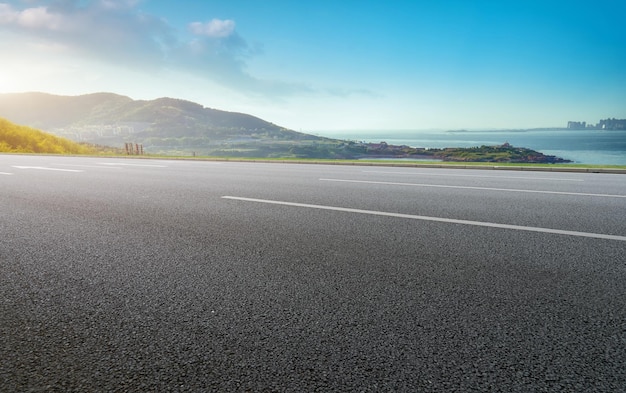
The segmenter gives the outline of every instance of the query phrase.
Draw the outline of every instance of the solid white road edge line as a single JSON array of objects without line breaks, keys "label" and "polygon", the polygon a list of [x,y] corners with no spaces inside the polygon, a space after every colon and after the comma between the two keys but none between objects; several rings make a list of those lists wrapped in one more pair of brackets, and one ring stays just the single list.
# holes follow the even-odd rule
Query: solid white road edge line
[{"label": "solid white road edge line", "polygon": [[354,183],[388,185],[423,187],[440,188],[465,189],[480,190],[513,192],[528,193],[551,194],[563,195],[584,196],[602,197],[621,198],[626,198],[626,195],[603,194],[585,193],[566,192],[556,191],[532,190],[519,189],[497,188],[466,186],[437,185],[429,184],[393,182],[371,181],[339,179],[321,178],[318,180],[320,181]]},{"label": "solid white road edge line", "polygon": [[534,232],[593,238],[608,240],[626,241],[626,236],[602,234],[554,229],[493,223],[456,219],[415,215],[359,209],[337,207],[321,205],[299,203],[261,199],[230,196],[221,196],[225,199],[279,205],[297,207],[345,212],[381,216],[447,223],[506,229]]},{"label": "solid white road edge line", "polygon": [[557,178],[535,177],[511,176],[478,175],[460,174],[441,174],[437,173],[411,172],[404,172],[382,171],[363,171],[363,173],[391,174],[397,175],[412,176],[420,175],[423,176],[435,176],[466,177],[489,178],[501,179],[530,180],[537,180],[560,181],[564,181],[583,182],[583,179],[567,178]]}]

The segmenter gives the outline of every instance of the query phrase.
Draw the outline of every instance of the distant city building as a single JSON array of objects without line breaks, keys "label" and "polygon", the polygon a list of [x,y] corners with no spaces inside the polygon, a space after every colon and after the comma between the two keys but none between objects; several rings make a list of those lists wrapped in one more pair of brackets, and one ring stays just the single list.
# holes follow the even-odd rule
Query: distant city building
[{"label": "distant city building", "polygon": [[611,119],[601,120],[597,128],[601,129],[610,130],[625,130],[626,128],[626,119],[616,119],[615,118]]},{"label": "distant city building", "polygon": [[601,120],[597,125],[588,124],[584,121],[581,122],[577,121],[568,121],[567,126],[568,129],[578,129],[576,130],[585,129],[591,129],[614,130],[626,130],[626,119],[617,119],[613,118],[611,119],[607,119]]},{"label": "distant city building", "polygon": [[586,127],[586,123],[585,121],[581,122],[573,121],[569,121],[567,125],[567,128],[570,129],[585,129]]}]

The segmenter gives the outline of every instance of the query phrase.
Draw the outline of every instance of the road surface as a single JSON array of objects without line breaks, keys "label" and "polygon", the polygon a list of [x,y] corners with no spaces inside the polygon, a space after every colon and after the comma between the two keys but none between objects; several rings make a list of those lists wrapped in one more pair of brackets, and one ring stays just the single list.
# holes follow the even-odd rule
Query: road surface
[{"label": "road surface", "polygon": [[602,174],[187,161],[0,155],[0,391],[520,391],[626,391],[626,175]]}]

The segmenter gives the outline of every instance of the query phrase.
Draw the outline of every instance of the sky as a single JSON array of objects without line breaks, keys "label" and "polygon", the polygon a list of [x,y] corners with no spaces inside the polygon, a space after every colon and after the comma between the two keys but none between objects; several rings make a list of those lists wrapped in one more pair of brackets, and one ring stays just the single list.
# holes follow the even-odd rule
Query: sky
[{"label": "sky", "polygon": [[169,97],[190,100],[211,108],[250,114],[284,127],[305,132],[328,134],[340,130],[393,130],[564,127],[569,120],[593,123],[608,117],[626,118],[626,0],[563,1],[555,0],[313,0],[307,1],[285,0],[0,0],[0,93],[38,91],[69,96],[108,91],[138,99]]}]

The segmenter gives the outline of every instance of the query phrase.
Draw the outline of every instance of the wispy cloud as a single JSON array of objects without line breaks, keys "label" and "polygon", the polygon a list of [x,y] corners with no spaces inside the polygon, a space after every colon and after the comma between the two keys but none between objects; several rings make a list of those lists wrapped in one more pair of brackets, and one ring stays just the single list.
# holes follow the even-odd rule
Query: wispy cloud
[{"label": "wispy cloud", "polygon": [[247,71],[248,60],[260,53],[257,47],[252,46],[236,32],[235,20],[212,19],[207,22],[190,21],[187,26],[188,32],[178,30],[164,19],[141,11],[141,0],[29,0],[20,2],[0,3],[0,32],[13,33],[21,40],[27,38],[31,47],[53,46],[58,49],[62,48],[68,55],[85,57],[144,71],[159,69],[182,70],[242,92],[275,97],[313,91],[303,84],[280,81],[263,80],[255,77]]},{"label": "wispy cloud", "polygon": [[235,29],[235,22],[232,20],[224,20],[214,19],[206,23],[196,22],[190,23],[189,27],[191,32],[194,34],[199,35],[215,38],[224,38],[232,35]]},{"label": "wispy cloud", "polygon": [[176,43],[175,31],[163,20],[141,12],[135,8],[137,2],[128,0],[103,0],[86,2],[75,0],[59,0],[50,2],[36,1],[29,1],[30,7],[21,8],[5,3],[0,3],[0,30],[18,35],[21,40],[28,39],[30,44],[40,44],[45,43],[65,47],[69,54],[82,56],[134,66],[157,65],[163,60],[163,49]]},{"label": "wispy cloud", "polygon": [[60,15],[56,15],[49,13],[46,7],[38,7],[26,9],[21,11],[17,11],[7,4],[0,4],[0,23],[8,25],[13,25],[24,29],[57,31],[65,27],[64,20]]},{"label": "wispy cloud", "polygon": [[353,96],[360,96],[374,98],[380,98],[383,96],[379,93],[371,90],[365,89],[349,89],[335,88],[331,88],[325,90],[328,95],[336,97],[344,97],[342,98]]}]

